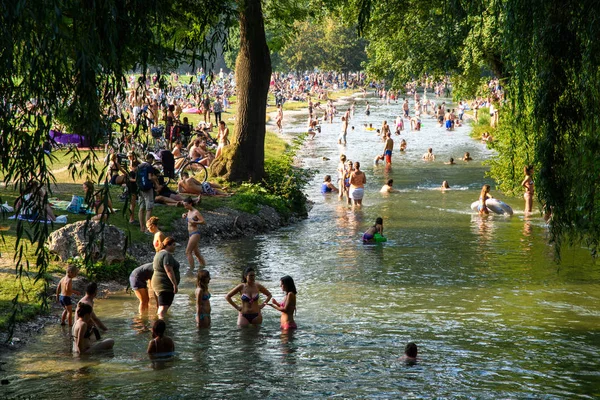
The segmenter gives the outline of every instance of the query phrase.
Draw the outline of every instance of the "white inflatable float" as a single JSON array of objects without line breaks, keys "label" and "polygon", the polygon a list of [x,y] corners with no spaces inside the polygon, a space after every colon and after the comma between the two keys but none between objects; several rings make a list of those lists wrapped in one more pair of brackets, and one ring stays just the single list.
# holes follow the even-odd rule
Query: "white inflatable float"
[{"label": "white inflatable float", "polygon": [[[507,204],[497,199],[492,198],[487,200],[486,203],[487,208],[492,212],[501,215],[505,214],[511,216],[513,215],[513,211],[511,207]],[[476,201],[471,204],[471,210],[477,211],[479,203],[479,201]]]}]

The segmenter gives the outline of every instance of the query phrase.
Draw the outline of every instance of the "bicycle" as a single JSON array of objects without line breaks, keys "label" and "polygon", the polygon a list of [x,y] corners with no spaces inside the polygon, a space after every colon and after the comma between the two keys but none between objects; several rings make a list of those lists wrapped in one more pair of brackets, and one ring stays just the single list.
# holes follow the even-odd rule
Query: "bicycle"
[{"label": "bicycle", "polygon": [[181,177],[181,173],[185,172],[189,173],[189,177],[193,178],[202,183],[206,182],[208,178],[208,170],[206,166],[195,160],[191,160],[185,156],[175,158],[175,164],[176,166],[179,160],[184,160],[179,168],[174,168],[173,171],[165,171],[162,160],[155,161],[154,166],[160,171],[164,178],[166,186],[174,182],[178,182]]}]

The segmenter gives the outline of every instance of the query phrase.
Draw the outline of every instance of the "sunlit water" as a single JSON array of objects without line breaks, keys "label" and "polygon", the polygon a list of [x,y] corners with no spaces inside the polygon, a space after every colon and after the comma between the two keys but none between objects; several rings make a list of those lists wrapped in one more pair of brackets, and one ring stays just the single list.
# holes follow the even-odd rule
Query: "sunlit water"
[{"label": "sunlit water", "polygon": [[[304,165],[320,171],[306,192],[315,204],[307,221],[250,239],[224,243],[204,249],[213,279],[211,283],[213,328],[197,332],[194,321],[193,275],[187,274],[168,317],[168,334],[175,339],[177,356],[163,364],[152,364],[145,353],[153,320],[136,317],[137,303],[134,296],[119,292],[97,302],[96,311],[110,329],[104,336],[116,339],[113,353],[78,360],[71,357],[69,333],[58,325],[47,327],[38,340],[8,360],[9,385],[0,387],[1,396],[33,395],[37,398],[261,398],[465,398],[551,398],[600,396],[600,271],[584,249],[565,249],[561,266],[553,262],[553,248],[546,243],[547,227],[538,215],[524,219],[522,198],[506,198],[492,191],[516,209],[513,217],[491,216],[483,219],[468,208],[486,180],[481,162],[492,154],[469,135],[467,126],[450,133],[438,127],[433,119],[424,118],[421,132],[403,132],[409,147],[405,154],[398,153],[398,137],[391,171],[372,162],[383,146],[375,133],[362,130],[365,121],[379,127],[385,118],[391,125],[401,105],[376,104],[367,119],[360,99],[346,148],[336,145],[340,124],[323,124],[323,132],[305,145],[302,155]],[[288,274],[294,277],[298,290],[297,332],[289,335],[280,334],[278,312],[266,308],[261,330],[236,328],[237,312],[226,303],[223,295],[239,281],[241,270],[248,264],[258,267],[258,279],[280,299],[279,277]],[[361,163],[368,179],[363,210],[354,212],[333,196],[325,197],[318,192],[325,173],[335,177],[340,152]],[[383,219],[388,243],[363,246],[359,237],[380,215]],[[419,344],[419,362],[409,366],[398,360],[409,340]],[[476,161],[451,166],[442,164],[451,156],[457,159],[468,150]],[[377,192],[388,177],[393,178],[399,193],[382,195]],[[421,155],[431,146],[438,159],[431,163],[421,161]],[[304,130],[304,118],[285,131],[292,136]],[[442,192],[437,188],[447,179],[453,189]]]}]

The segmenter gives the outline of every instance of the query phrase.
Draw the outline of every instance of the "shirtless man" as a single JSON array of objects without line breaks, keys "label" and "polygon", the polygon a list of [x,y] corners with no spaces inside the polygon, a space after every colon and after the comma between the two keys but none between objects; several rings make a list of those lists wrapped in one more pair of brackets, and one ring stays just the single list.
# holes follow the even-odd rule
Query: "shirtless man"
[{"label": "shirtless man", "polygon": [[347,144],[346,135],[347,137],[348,124],[348,120],[346,116],[342,116],[342,131],[338,139],[338,144],[342,144],[342,141],[345,146]]},{"label": "shirtless man", "polygon": [[214,157],[206,148],[206,142],[200,139],[196,139],[193,144],[189,151],[190,160],[194,160],[203,165],[208,167],[214,158]]},{"label": "shirtless man", "polygon": [[391,137],[391,132],[390,134],[389,130],[385,136],[386,138],[384,147],[383,151],[383,155],[377,155],[374,161],[377,165],[379,161],[385,159],[386,163],[386,165],[391,165],[391,160],[393,151],[393,147],[394,143],[392,138]]},{"label": "shirtless man", "polygon": [[201,183],[194,178],[189,176],[189,173],[185,171],[181,173],[181,178],[178,184],[178,191],[180,192],[198,195],[225,196],[231,195],[219,189],[223,188],[219,185],[208,182]]},{"label": "shirtless man", "polygon": [[404,112],[404,117],[407,118],[408,118],[409,114],[409,107],[408,100],[406,99],[404,99],[404,102],[402,107]]}]

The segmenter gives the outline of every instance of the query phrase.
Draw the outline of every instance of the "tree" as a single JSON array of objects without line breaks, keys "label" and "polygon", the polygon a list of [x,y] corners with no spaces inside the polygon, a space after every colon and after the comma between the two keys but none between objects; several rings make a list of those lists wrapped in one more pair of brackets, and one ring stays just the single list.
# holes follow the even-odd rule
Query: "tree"
[{"label": "tree", "polygon": [[266,41],[261,4],[260,0],[239,0],[240,34],[240,48],[236,63],[237,107],[236,122],[233,143],[227,147],[222,156],[215,160],[211,166],[211,172],[230,181],[244,181],[259,182],[264,176],[264,150],[266,107],[271,73],[270,55]]},{"label": "tree", "polygon": [[537,166],[536,183],[538,200],[552,216],[550,223],[551,238],[559,252],[561,242],[584,243],[596,254],[600,240],[600,202],[597,197],[600,190],[600,131],[597,111],[600,107],[600,28],[597,22],[600,11],[600,2],[541,0],[499,0],[464,2],[456,0],[431,2],[356,0],[354,6],[361,28],[365,28],[370,40],[368,70],[375,75],[394,79],[395,85],[427,73],[451,73],[464,95],[473,95],[478,87],[482,70],[488,69],[502,79],[508,100],[501,110],[503,125],[496,134],[500,153],[493,163],[491,172],[506,191],[518,189],[524,163]]},{"label": "tree", "polygon": [[362,63],[366,61],[366,55],[365,50],[366,40],[358,37],[356,25],[346,26],[341,23],[341,19],[327,16],[317,20],[298,21],[294,25],[294,33],[288,40],[281,52],[287,70],[300,71],[314,70],[316,68],[323,70],[329,70],[345,72],[360,70]]},{"label": "tree", "polygon": [[[19,278],[30,272],[30,263],[27,257],[28,249],[33,246],[35,257],[35,281],[44,280],[49,259],[45,244],[50,228],[45,222],[47,215],[45,210],[54,179],[49,169],[52,159],[42,151],[42,143],[46,140],[57,116],[61,116],[74,132],[87,136],[92,146],[96,145],[105,133],[112,130],[112,117],[116,113],[118,100],[125,97],[127,71],[140,67],[145,74],[149,64],[164,69],[184,61],[203,62],[212,55],[216,44],[224,39],[236,13],[232,3],[214,0],[199,1],[169,0],[109,0],[100,2],[67,0],[45,0],[30,2],[2,0],[0,4],[0,89],[2,96],[0,103],[0,174],[5,182],[23,195],[35,179],[48,189],[43,197],[35,192],[31,204],[40,212],[40,220],[32,224],[17,223],[15,258],[15,269]],[[96,167],[97,158],[94,152],[84,156],[75,150],[72,154],[71,167],[72,175],[83,175],[92,180],[97,179],[101,171]],[[14,301],[16,317],[20,298],[18,294]],[[107,183],[103,189],[106,197],[108,190]]]}]

